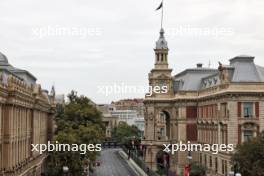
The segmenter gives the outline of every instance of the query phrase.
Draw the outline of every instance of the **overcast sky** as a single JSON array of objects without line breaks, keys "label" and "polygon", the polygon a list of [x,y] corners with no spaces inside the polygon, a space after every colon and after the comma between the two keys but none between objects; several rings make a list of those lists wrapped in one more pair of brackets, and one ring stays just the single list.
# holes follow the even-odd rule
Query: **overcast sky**
[{"label": "overcast sky", "polygon": [[[12,65],[29,71],[36,76],[44,89],[50,89],[54,83],[57,92],[66,94],[73,89],[89,97],[97,103],[107,103],[120,98],[143,97],[143,93],[125,94],[111,94],[106,96],[99,90],[101,86],[127,85],[146,86],[148,82],[147,76],[154,63],[154,54],[153,50],[155,42],[158,38],[160,27],[160,12],[155,11],[162,0],[35,0],[0,0],[0,51],[6,55]],[[255,63],[264,66],[264,9],[264,0],[164,0],[164,21],[165,35],[169,45],[169,62],[174,74],[187,68],[195,67],[196,63],[201,62],[207,67],[211,61],[211,67],[217,67],[218,60],[228,65],[230,58],[243,54],[256,56]]]}]

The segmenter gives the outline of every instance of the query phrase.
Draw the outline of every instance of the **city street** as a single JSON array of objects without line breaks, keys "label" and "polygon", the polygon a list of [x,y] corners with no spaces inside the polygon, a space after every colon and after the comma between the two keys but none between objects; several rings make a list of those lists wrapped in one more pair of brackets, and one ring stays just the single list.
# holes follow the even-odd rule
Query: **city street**
[{"label": "city street", "polygon": [[106,149],[101,152],[101,156],[97,160],[101,162],[101,165],[96,168],[95,176],[137,176],[133,170],[132,170],[128,164],[118,153],[121,149]]}]

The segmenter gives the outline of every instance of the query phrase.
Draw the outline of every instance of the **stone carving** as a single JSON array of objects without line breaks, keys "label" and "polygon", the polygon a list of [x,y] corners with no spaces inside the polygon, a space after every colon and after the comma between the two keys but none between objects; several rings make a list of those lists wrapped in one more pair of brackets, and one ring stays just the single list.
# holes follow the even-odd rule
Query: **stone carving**
[{"label": "stone carving", "polygon": [[226,67],[225,68],[221,62],[219,62],[219,66],[218,69],[220,73],[219,77],[220,79],[221,84],[226,84],[230,83],[228,69]]}]

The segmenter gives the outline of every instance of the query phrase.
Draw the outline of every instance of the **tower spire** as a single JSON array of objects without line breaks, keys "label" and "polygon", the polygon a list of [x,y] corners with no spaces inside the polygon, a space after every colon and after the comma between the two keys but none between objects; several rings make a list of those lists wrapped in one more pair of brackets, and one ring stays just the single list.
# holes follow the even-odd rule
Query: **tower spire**
[{"label": "tower spire", "polygon": [[162,10],[161,15],[161,28],[159,33],[160,33],[158,41],[156,42],[156,46],[154,50],[155,52],[155,69],[168,69],[168,44],[164,36],[165,32],[163,28],[163,24],[164,10],[163,12],[164,4],[164,0],[162,0],[161,4],[159,6],[156,10]]},{"label": "tower spire", "polygon": [[168,49],[168,44],[165,38],[165,35],[164,37],[165,32],[163,28],[161,28],[160,31],[160,35],[158,41],[156,43],[156,49]]}]

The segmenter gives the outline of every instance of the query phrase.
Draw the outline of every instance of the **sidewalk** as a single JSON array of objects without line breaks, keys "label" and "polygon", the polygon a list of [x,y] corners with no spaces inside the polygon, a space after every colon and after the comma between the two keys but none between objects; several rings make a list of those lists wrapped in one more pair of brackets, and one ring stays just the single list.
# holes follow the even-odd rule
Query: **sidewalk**
[{"label": "sidewalk", "polygon": [[119,155],[123,158],[134,171],[138,176],[148,176],[134,161],[134,160],[130,158],[128,161],[128,157],[126,153],[122,150],[120,152],[119,150]]}]

